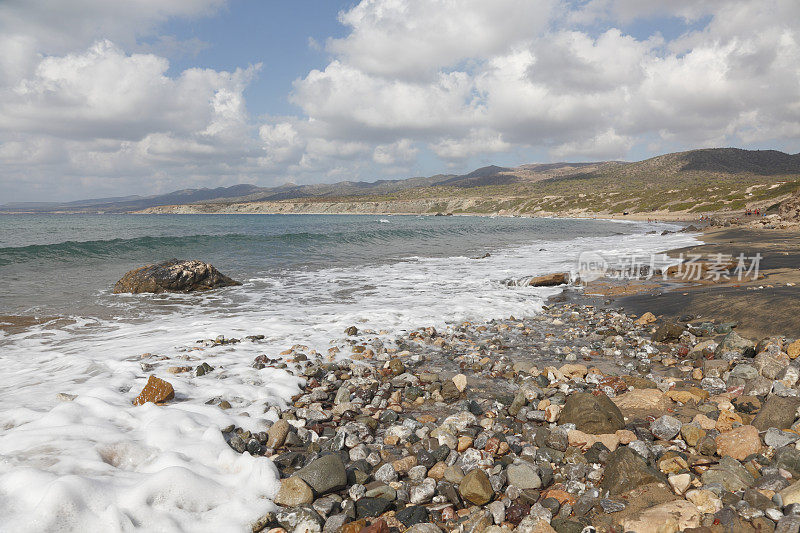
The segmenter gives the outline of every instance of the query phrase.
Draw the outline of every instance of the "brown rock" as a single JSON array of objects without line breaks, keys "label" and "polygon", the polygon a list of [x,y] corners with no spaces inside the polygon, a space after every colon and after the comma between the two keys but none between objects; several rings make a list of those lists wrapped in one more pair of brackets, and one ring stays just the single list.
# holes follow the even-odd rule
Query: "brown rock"
[{"label": "brown rock", "polygon": [[708,431],[716,428],[716,421],[703,414],[697,414],[693,419],[692,423],[699,425],[703,429]]},{"label": "brown rock", "polygon": [[473,439],[468,436],[462,436],[458,438],[458,442],[456,450],[460,453],[462,453],[471,447],[473,443]]},{"label": "brown rock", "polygon": [[597,396],[589,393],[576,392],[569,395],[559,418],[559,424],[574,423],[577,429],[586,433],[595,434],[603,434],[612,433],[625,427],[624,418],[619,408],[604,393]]},{"label": "brown rock", "polygon": [[784,505],[788,505],[800,503],[800,481],[797,481],[782,490],[781,489],[780,493],[782,497]]},{"label": "brown rock", "polygon": [[758,429],[750,425],[746,425],[721,434],[716,438],[717,452],[720,456],[729,456],[736,460],[743,461],[748,455],[759,453],[761,449],[761,444]]},{"label": "brown rock", "polygon": [[544,519],[539,519],[533,526],[531,529],[525,529],[525,531],[530,531],[530,533],[557,533],[555,529]]},{"label": "brown rock", "polygon": [[385,520],[381,519],[378,519],[369,526],[362,529],[360,533],[389,533],[389,528]]},{"label": "brown rock", "polygon": [[266,444],[267,448],[277,448],[283,445],[289,431],[289,423],[283,419],[278,419],[269,429],[267,433],[268,437]]},{"label": "brown rock", "polygon": [[168,382],[154,376],[150,375],[147,383],[139,395],[133,402],[134,405],[142,405],[145,403],[150,402],[158,404],[163,403],[174,398],[174,390],[172,385]]},{"label": "brown rock", "polygon": [[458,374],[452,378],[453,383],[459,392],[463,392],[467,386],[467,377],[463,374]]},{"label": "brown rock", "polygon": [[464,476],[460,483],[459,492],[464,499],[476,505],[484,505],[491,501],[494,493],[487,474],[482,470],[478,469],[474,469]]},{"label": "brown rock", "polygon": [[314,499],[312,489],[303,480],[296,476],[292,476],[281,481],[281,486],[274,500],[275,504],[287,507],[294,507],[312,503]]},{"label": "brown rock", "polygon": [[654,314],[648,311],[636,320],[636,324],[641,325],[645,325],[653,323],[657,320]]},{"label": "brown rock", "polygon": [[543,287],[560,285],[569,283],[569,273],[563,272],[561,273],[555,273],[531,278],[528,283],[529,286]]},{"label": "brown rock", "polygon": [[792,359],[796,359],[800,354],[800,340],[797,340],[788,345],[787,350],[787,355]]},{"label": "brown rock", "polygon": [[395,471],[401,476],[407,474],[410,469],[417,465],[417,457],[413,455],[410,455],[394,461],[393,460],[392,465]]},{"label": "brown rock", "polygon": [[227,286],[240,285],[242,284],[222,274],[210,264],[195,260],[183,260],[173,259],[161,263],[148,265],[127,272],[114,286],[113,293],[144,293],[187,292],[204,291]]},{"label": "brown rock", "polygon": [[665,395],[672,400],[684,404],[692,402],[698,404],[708,399],[709,395],[708,391],[695,387],[692,387],[687,390],[671,390],[666,392]]},{"label": "brown rock", "polygon": [[681,428],[681,435],[688,446],[695,447],[701,439],[706,436],[706,431],[696,424],[693,423],[689,424],[683,424]]},{"label": "brown rock", "polygon": [[612,400],[622,411],[641,409],[654,409],[662,411],[667,409],[673,405],[669,398],[658,389],[633,389],[635,390],[614,397]]},{"label": "brown rock", "polygon": [[797,411],[800,406],[800,398],[790,397],[781,397],[772,395],[767,399],[761,409],[752,421],[752,425],[760,431],[765,431],[771,427],[779,429],[787,429],[791,427],[795,420]]},{"label": "brown rock", "polygon": [[669,533],[675,533],[690,528],[696,527],[700,525],[701,514],[696,506],[690,502],[683,500],[676,500],[652,507],[644,511],[639,516],[625,519],[620,524],[625,531]]},{"label": "brown rock", "polygon": [[447,466],[444,462],[438,462],[429,469],[428,473],[428,477],[437,480],[441,480],[444,476]]},{"label": "brown rock", "polygon": [[732,411],[722,410],[718,417],[715,427],[721,433],[729,431],[736,425],[741,425],[743,421],[740,415]]},{"label": "brown rock", "polygon": [[664,323],[652,334],[651,339],[656,342],[670,342],[678,339],[686,329],[682,326],[675,323]]},{"label": "brown rock", "polygon": [[567,379],[580,378],[585,377],[588,372],[587,366],[580,364],[565,364],[559,368],[559,372],[561,372]]},{"label": "brown rock", "polygon": [[340,533],[358,533],[366,527],[366,520],[360,518],[360,520],[348,523],[343,526]]}]

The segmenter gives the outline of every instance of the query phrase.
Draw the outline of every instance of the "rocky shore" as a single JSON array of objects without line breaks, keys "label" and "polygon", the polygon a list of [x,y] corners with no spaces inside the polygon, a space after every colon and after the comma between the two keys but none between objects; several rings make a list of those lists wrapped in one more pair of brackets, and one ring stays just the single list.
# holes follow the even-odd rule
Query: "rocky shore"
[{"label": "rocky shore", "polygon": [[[281,475],[281,486],[274,500],[278,508],[253,524],[252,531],[325,532],[587,532],[764,531],[795,532],[800,530],[800,431],[797,412],[800,405],[800,341],[776,337],[749,341],[735,332],[735,325],[684,317],[672,323],[649,313],[635,316],[580,300],[551,303],[539,316],[477,324],[465,323],[444,331],[422,329],[388,340],[377,332],[347,328],[345,343],[323,355],[298,345],[281,354],[261,355],[251,363],[257,368],[280,367],[306,379],[304,388],[268,430],[257,434],[235,426],[223,428],[224,438],[235,451],[271,458]],[[195,372],[213,372],[213,367],[200,365]]]}]

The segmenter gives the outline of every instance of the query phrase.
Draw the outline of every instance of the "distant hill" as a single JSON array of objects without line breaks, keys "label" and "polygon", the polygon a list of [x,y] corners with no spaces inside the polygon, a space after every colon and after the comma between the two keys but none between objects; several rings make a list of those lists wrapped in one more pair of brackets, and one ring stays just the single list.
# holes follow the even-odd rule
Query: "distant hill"
[{"label": "distant hill", "polygon": [[608,161],[576,163],[566,162],[522,165],[513,168],[490,165],[462,175],[442,174],[426,177],[373,181],[345,181],[331,184],[291,185],[267,188],[244,184],[212,189],[187,189],[162,195],[99,199],[65,203],[19,203],[0,206],[2,212],[286,212],[324,210],[328,213],[347,203],[349,212],[357,212],[360,203],[371,202],[370,210],[379,212],[383,203],[392,202],[392,212],[433,212],[444,211],[486,213],[501,212],[525,214],[543,213],[684,212],[711,212],[741,209],[746,205],[769,204],[794,192],[800,185],[800,154],[793,155],[773,150],[754,151],[731,148],[714,148],[667,154],[636,162]]},{"label": "distant hill", "polygon": [[193,189],[185,189],[161,195],[90,199],[62,203],[52,202],[22,202],[0,205],[0,212],[34,212],[38,213],[57,212],[130,212],[157,206],[182,204],[209,201],[221,198],[231,198],[242,197],[264,189],[251,184],[241,184],[228,187]]}]

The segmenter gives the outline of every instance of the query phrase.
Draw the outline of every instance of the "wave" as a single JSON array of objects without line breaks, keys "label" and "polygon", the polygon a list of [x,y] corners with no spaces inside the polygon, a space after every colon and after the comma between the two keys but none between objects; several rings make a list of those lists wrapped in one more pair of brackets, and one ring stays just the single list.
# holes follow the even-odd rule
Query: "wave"
[{"label": "wave", "polygon": [[65,241],[58,243],[8,247],[0,247],[0,266],[34,261],[49,260],[100,259],[145,251],[149,252],[167,249],[171,252],[179,253],[183,250],[188,251],[197,247],[266,246],[275,245],[300,247],[329,244],[369,244],[382,243],[397,239],[428,239],[440,236],[451,236],[482,233],[508,233],[511,228],[481,228],[458,226],[450,226],[418,228],[393,228],[382,225],[378,228],[360,228],[350,231],[324,232],[293,232],[278,234],[250,234],[238,233],[216,234],[199,234],[176,236],[150,236],[82,241]]}]

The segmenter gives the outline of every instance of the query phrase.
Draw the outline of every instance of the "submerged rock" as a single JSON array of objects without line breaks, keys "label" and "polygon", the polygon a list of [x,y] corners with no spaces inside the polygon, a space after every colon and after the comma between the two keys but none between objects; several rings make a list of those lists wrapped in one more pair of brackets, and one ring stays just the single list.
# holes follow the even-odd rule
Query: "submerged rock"
[{"label": "submerged rock", "polygon": [[214,267],[208,263],[196,260],[183,260],[174,259],[160,263],[145,266],[127,272],[114,286],[113,293],[149,293],[206,291],[222,287],[240,285],[241,283],[230,278],[221,273]]}]

